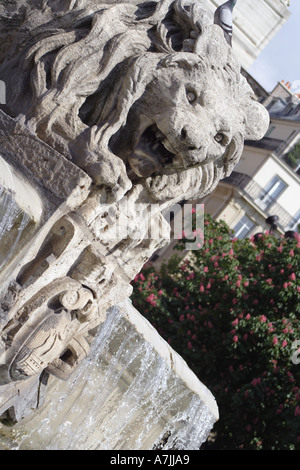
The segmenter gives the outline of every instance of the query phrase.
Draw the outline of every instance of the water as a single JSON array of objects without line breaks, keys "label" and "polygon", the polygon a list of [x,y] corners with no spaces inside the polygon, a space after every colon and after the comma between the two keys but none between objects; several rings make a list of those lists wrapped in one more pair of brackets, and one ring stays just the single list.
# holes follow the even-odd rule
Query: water
[{"label": "water", "polygon": [[[109,311],[106,321],[100,329],[92,347],[90,356],[83,362],[67,382],[54,380],[50,383],[46,405],[32,417],[26,418],[9,430],[2,428],[2,443],[11,449],[18,450],[142,450],[156,448],[164,437],[164,449],[174,449],[189,450],[198,449],[206,439],[216,419],[206,401],[187,387],[186,383],[171,368],[153,345],[145,339],[119,308],[115,307]],[[141,317],[144,329],[148,328],[146,321]],[[157,333],[156,340],[163,341]],[[132,308],[128,301],[127,308]]]},{"label": "water", "polygon": [[18,245],[25,230],[27,228],[31,225],[31,219],[29,215],[20,209],[20,208],[16,203],[12,192],[0,185],[0,271],[12,258],[18,252]]}]

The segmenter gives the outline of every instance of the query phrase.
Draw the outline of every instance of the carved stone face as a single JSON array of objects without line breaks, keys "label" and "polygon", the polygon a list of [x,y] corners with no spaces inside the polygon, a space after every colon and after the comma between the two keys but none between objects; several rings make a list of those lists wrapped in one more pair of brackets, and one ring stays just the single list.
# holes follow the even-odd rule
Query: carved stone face
[{"label": "carved stone face", "polygon": [[169,174],[188,168],[222,160],[228,146],[231,142],[234,135],[241,130],[241,113],[237,112],[236,105],[224,86],[224,82],[212,75],[210,81],[206,75],[204,80],[199,70],[187,70],[178,68],[174,70],[170,68],[160,70],[158,75],[147,89],[143,96],[136,105],[137,111],[141,112],[140,116],[131,117],[133,126],[138,122],[138,128],[133,130],[134,136],[128,155],[128,160],[131,167],[136,174],[141,177],[147,177],[156,172]]},{"label": "carved stone face", "polygon": [[167,199],[174,197],[179,185],[183,184],[182,191],[192,184],[191,180],[206,192],[221,178],[227,175],[238,160],[243,148],[243,141],[252,130],[248,124],[248,115],[255,114],[257,104],[242,91],[239,83],[232,84],[230,78],[226,82],[219,71],[205,69],[205,74],[198,65],[194,66],[193,61],[178,61],[176,65],[161,67],[156,70],[153,80],[147,85],[143,94],[133,105],[128,115],[126,125],[114,141],[113,152],[124,160],[133,180],[139,178],[144,181],[152,193],[160,193],[163,198],[168,194]]}]

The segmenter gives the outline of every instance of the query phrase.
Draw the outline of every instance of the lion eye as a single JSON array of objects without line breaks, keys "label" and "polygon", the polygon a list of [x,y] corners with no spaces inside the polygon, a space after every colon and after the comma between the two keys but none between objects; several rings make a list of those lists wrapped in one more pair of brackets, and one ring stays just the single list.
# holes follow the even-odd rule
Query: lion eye
[{"label": "lion eye", "polygon": [[221,144],[224,142],[225,137],[223,133],[217,133],[214,137],[215,141]]},{"label": "lion eye", "polygon": [[186,93],[187,99],[189,103],[193,103],[197,98],[197,97],[196,93],[190,90],[187,90]]}]

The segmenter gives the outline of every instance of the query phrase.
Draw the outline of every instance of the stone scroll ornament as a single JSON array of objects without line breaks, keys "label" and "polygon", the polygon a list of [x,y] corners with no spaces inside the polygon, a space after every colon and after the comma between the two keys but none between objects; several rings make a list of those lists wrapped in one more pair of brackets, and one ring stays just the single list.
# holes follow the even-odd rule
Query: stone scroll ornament
[{"label": "stone scroll ornament", "polygon": [[[181,0],[162,0],[157,2],[84,0],[6,1],[0,0],[0,78],[6,85],[6,103],[1,112],[15,133],[19,148],[10,154],[22,153],[21,166],[30,180],[48,188],[57,207],[46,224],[38,229],[30,243],[31,249],[15,267],[2,289],[0,361],[0,391],[12,382],[20,383],[45,371],[66,378],[87,353],[98,325],[104,321],[106,309],[131,294],[130,282],[154,251],[168,242],[170,229],[161,212],[179,201],[200,198],[211,192],[221,179],[229,175],[241,157],[244,139],[261,139],[268,128],[269,116],[264,107],[256,102],[220,26],[216,25],[201,1]],[[62,195],[70,182],[66,165],[88,178],[88,190],[71,210]],[[151,222],[160,227],[160,237],[149,238],[145,214],[151,207]],[[47,147],[50,156],[41,161],[42,154],[31,149],[31,141]],[[1,138],[0,155],[6,155],[9,138]],[[82,184],[75,189],[80,193]]]}]

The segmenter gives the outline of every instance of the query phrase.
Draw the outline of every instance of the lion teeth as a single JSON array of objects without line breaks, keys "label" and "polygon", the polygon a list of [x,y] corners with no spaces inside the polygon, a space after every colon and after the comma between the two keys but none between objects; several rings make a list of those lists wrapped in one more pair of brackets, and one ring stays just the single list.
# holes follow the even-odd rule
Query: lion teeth
[{"label": "lion teeth", "polygon": [[162,140],[164,137],[163,133],[159,130],[157,130],[155,134],[157,139],[160,140]]}]

